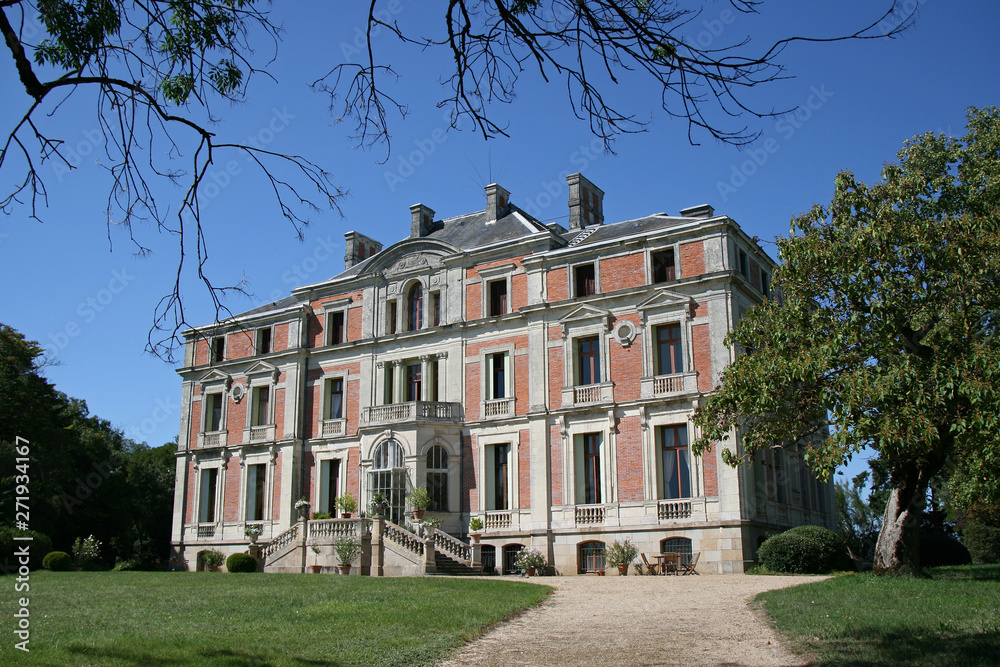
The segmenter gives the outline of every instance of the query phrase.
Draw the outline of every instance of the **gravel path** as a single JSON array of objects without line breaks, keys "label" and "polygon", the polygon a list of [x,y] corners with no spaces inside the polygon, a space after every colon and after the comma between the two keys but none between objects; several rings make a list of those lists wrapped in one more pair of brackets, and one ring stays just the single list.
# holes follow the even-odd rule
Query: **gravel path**
[{"label": "gravel path", "polygon": [[625,578],[589,576],[538,578],[536,582],[554,586],[555,591],[549,600],[460,649],[439,667],[454,667],[464,665],[601,665],[642,666],[665,665],[767,665],[794,666],[810,664],[808,658],[790,653],[761,615],[748,604],[760,592],[815,581],[819,577],[726,575],[642,577],[631,575]]}]

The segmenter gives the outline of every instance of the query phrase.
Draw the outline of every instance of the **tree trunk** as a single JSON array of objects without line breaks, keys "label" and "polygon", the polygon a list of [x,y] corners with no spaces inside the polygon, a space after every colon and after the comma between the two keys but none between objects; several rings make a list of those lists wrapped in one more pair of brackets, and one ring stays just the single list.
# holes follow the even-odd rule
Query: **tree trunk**
[{"label": "tree trunk", "polygon": [[873,569],[876,573],[895,574],[916,574],[920,572],[919,551],[919,534],[929,477],[916,467],[908,467],[902,470],[892,471],[890,478],[892,489],[886,507],[875,551]]}]

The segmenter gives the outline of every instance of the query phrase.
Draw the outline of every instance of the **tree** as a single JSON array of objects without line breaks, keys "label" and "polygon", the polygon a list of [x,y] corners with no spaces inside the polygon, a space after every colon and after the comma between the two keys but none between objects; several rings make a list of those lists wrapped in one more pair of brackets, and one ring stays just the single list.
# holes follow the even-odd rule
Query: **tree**
[{"label": "tree", "polygon": [[[262,0],[154,0],[140,4],[119,0],[0,0],[0,27],[29,104],[0,149],[0,170],[19,173],[10,191],[0,194],[0,211],[26,205],[35,217],[50,195],[38,166],[49,160],[71,170],[61,139],[45,128],[47,116],[60,113],[69,97],[83,97],[94,109],[106,146],[105,166],[109,174],[108,225],[124,227],[140,254],[149,251],[136,223],[152,221],[158,231],[177,236],[178,270],[173,289],[156,307],[147,349],[169,358],[186,323],[181,288],[188,253],[195,254],[197,274],[214,301],[217,316],[226,311],[220,299],[230,291],[244,292],[243,283],[216,288],[204,270],[207,258],[201,197],[209,167],[237,151],[257,166],[280,211],[300,236],[312,212],[336,205],[342,194],[325,170],[309,159],[219,138],[211,128],[218,103],[246,101],[253,75],[268,75],[268,56],[276,51],[280,33]],[[468,118],[485,138],[506,134],[489,103],[512,102],[521,73],[534,68],[543,79],[563,78],[575,111],[608,146],[615,134],[643,129],[635,114],[609,103],[611,87],[634,71],[661,92],[663,110],[686,121],[691,142],[697,130],[737,146],[753,139],[757,133],[728,123],[744,115],[762,117],[776,112],[754,110],[743,100],[747,89],[785,77],[780,55],[789,43],[888,38],[908,28],[913,17],[894,0],[885,0],[886,10],[852,34],[821,38],[791,36],[757,50],[746,40],[705,47],[683,34],[685,25],[700,15],[700,3],[680,0],[453,0],[439,5],[444,19],[438,35],[424,38],[392,18],[398,0],[369,0],[365,46],[329,68],[313,85],[327,94],[338,118],[354,119],[360,145],[389,144],[389,109],[404,114],[408,107],[391,96],[388,86],[397,73],[380,59],[372,36],[385,29],[416,50],[444,50],[455,66],[441,78],[451,90],[438,105],[450,107],[453,127]],[[182,185],[176,205],[156,204],[157,178]],[[729,0],[734,11],[753,14],[764,0]],[[37,21],[43,38],[30,40],[25,27]]]},{"label": "tree", "polygon": [[869,561],[873,558],[879,527],[880,515],[862,496],[869,472],[866,471],[855,477],[850,483],[836,483],[835,488],[835,499],[838,516],[838,531],[850,550],[851,556],[855,561]]},{"label": "tree", "polygon": [[995,328],[1000,299],[1000,111],[992,107],[968,111],[967,135],[961,140],[928,133],[905,142],[897,163],[884,166],[883,180],[871,186],[858,182],[849,171],[837,175],[832,202],[792,219],[791,236],[777,240],[782,262],[773,279],[781,296],[751,309],[727,339],[744,350],[723,374],[721,390],[696,413],[696,421],[704,430],[696,445],[701,452],[713,441],[728,442],[722,456],[733,465],[766,448],[802,447],[813,470],[827,475],[866,445],[876,450],[887,472],[890,489],[876,549],[874,568],[882,572],[919,571],[918,537],[929,482],[948,464],[952,500],[959,504],[977,497],[998,498],[997,462],[1000,452],[1000,339]]}]

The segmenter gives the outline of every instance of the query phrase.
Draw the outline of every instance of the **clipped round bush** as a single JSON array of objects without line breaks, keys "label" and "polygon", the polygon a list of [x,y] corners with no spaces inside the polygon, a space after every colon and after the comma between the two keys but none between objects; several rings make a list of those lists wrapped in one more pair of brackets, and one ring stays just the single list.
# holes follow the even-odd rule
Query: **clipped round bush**
[{"label": "clipped round bush", "polygon": [[800,526],[767,539],[758,550],[758,562],[769,571],[804,574],[818,574],[837,570],[852,569],[852,563],[844,541],[831,531],[818,526]]},{"label": "clipped round bush", "polygon": [[72,560],[68,553],[61,551],[52,551],[45,555],[42,562],[44,568],[53,571],[68,571],[72,565]]},{"label": "clipped round bush", "polygon": [[257,571],[257,562],[251,555],[244,553],[234,553],[227,558],[226,563],[227,570],[231,573],[252,573]]},{"label": "clipped round bush", "polygon": [[[36,570],[43,567],[43,556],[52,551],[52,540],[46,535],[36,531],[17,530],[12,526],[0,527],[0,554],[8,555],[13,553],[18,546],[25,543],[13,540],[15,536],[21,537],[28,536],[32,537],[31,547],[29,557],[29,569]],[[17,571],[16,564],[12,570]]]},{"label": "clipped round bush", "polygon": [[932,567],[971,564],[972,559],[969,551],[955,536],[936,531],[921,534],[919,548],[921,567]]}]

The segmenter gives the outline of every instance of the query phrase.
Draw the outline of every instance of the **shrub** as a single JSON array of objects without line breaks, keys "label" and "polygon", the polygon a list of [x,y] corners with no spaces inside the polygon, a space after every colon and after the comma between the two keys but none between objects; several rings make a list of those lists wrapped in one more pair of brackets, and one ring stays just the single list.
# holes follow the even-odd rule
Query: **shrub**
[{"label": "shrub", "polygon": [[334,549],[337,554],[339,561],[342,566],[350,565],[360,554],[361,548],[360,541],[355,537],[345,537],[337,540],[334,544]]},{"label": "shrub", "polygon": [[42,563],[44,568],[53,571],[67,571],[71,568],[72,559],[68,553],[61,551],[52,551],[45,555]]},{"label": "shrub", "polygon": [[608,566],[612,567],[616,567],[620,564],[631,564],[638,557],[638,552],[635,546],[627,539],[622,542],[614,541],[612,545],[606,549],[606,561]]},{"label": "shrub", "polygon": [[922,567],[932,567],[971,564],[972,560],[969,550],[955,536],[938,531],[921,533],[919,548],[920,562]]},{"label": "shrub", "polygon": [[356,510],[356,503],[355,498],[351,495],[347,493],[338,496],[335,500],[335,507],[342,512],[349,513],[354,513]]},{"label": "shrub", "polygon": [[851,560],[845,544],[841,538],[827,529],[817,526],[799,526],[767,539],[758,550],[758,562],[769,571],[805,574],[825,573],[836,569],[851,569]]},{"label": "shrub", "polygon": [[330,513],[324,512],[314,512],[312,515],[312,520],[326,520],[332,518]]},{"label": "shrub", "polygon": [[72,548],[74,561],[77,566],[87,571],[102,569],[103,564],[100,551],[101,543],[92,534],[84,539],[78,537]]},{"label": "shrub", "polygon": [[519,569],[535,568],[536,569],[545,567],[546,563],[546,559],[540,550],[528,547],[520,550],[517,555],[515,561],[515,566]]},{"label": "shrub", "polygon": [[978,520],[971,519],[966,522],[963,532],[963,540],[974,562],[979,563],[1000,563],[1000,527],[992,526]]},{"label": "shrub", "polygon": [[251,555],[244,553],[234,553],[227,558],[226,563],[227,570],[231,573],[252,573],[257,571],[257,561]]},{"label": "shrub", "polygon": [[483,528],[483,522],[481,518],[475,517],[470,520],[470,524],[469,526],[470,532],[476,533],[480,532]]},{"label": "shrub", "polygon": [[202,558],[203,562],[206,567],[212,567],[212,568],[221,566],[225,559],[224,555],[220,551],[214,550],[208,550],[203,553]]},{"label": "shrub", "polygon": [[[52,550],[52,541],[47,535],[34,531],[17,530],[12,526],[0,527],[0,553],[4,556],[14,553],[17,547],[25,542],[15,542],[14,537],[28,536],[32,537],[29,559],[29,568],[35,570],[43,567],[43,557]],[[11,572],[16,572],[18,568],[15,564],[11,569]]]}]

